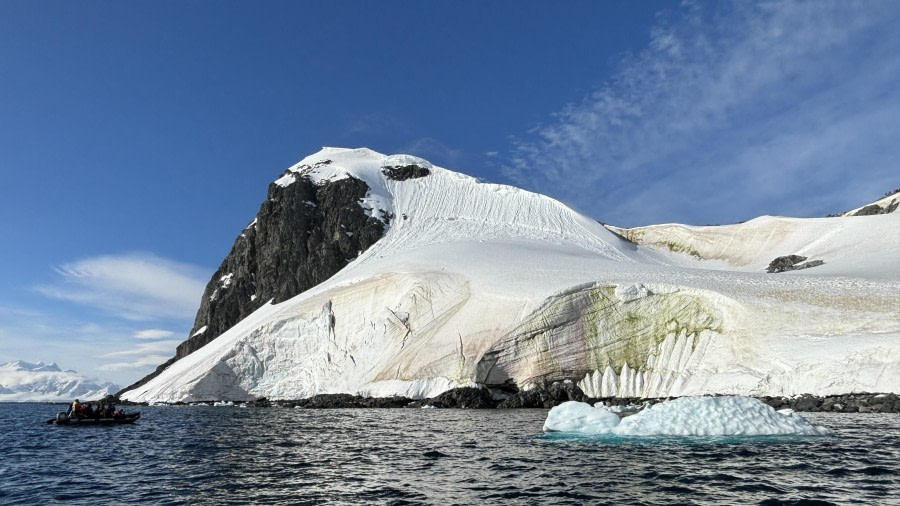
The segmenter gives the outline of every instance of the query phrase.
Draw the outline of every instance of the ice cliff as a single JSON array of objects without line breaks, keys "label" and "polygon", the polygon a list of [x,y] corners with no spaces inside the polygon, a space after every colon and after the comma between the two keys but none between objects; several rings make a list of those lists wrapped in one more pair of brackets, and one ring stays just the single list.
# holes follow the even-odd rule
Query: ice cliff
[{"label": "ice cliff", "polygon": [[[852,391],[900,391],[900,268],[900,214],[820,220],[770,218],[710,231],[666,232],[661,240],[646,241],[649,232],[608,229],[551,198],[508,186],[485,183],[407,155],[386,156],[366,149],[326,148],[293,166],[274,182],[256,218],[241,234],[204,294],[192,334],[172,361],[122,394],[135,401],[244,400],[256,398],[301,398],[323,393],[430,397],[450,388],[478,384],[514,389],[562,379],[575,380],[589,395],[654,396],[713,393],[738,394],[846,393]],[[800,254],[825,260],[820,267],[775,275],[764,273],[767,263],[781,254]]]}]

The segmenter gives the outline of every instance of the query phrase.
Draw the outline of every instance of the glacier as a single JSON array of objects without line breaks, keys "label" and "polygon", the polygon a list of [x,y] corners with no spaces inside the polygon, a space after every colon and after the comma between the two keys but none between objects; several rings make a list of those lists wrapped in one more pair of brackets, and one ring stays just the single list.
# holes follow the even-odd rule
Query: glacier
[{"label": "glacier", "polygon": [[[455,387],[511,385],[524,389],[558,380],[574,380],[590,396],[654,397],[713,394],[750,395],[836,394],[863,391],[900,392],[900,214],[819,219],[763,217],[742,224],[719,227],[658,226],[639,229],[608,228],[549,197],[504,185],[486,183],[408,155],[385,155],[366,149],[325,148],[288,169],[275,183],[289,186],[300,176],[323,182],[352,176],[367,183],[370,192],[359,203],[370,212],[392,217],[384,236],[330,279],[280,304],[269,302],[206,345],[174,363],[150,381],[122,394],[126,400],[153,402],[306,398],[323,392],[426,398]],[[799,254],[826,261],[814,269],[776,274],[763,272],[769,261],[783,254]],[[385,177],[382,168],[411,163],[429,167],[428,176],[400,181]]]}]

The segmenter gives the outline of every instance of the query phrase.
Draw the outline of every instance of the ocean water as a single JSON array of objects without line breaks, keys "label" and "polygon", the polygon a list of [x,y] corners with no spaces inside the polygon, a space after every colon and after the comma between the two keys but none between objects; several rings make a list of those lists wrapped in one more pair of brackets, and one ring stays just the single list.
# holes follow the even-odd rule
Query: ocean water
[{"label": "ocean water", "polygon": [[119,503],[183,504],[659,504],[900,504],[900,416],[893,414],[804,414],[812,422],[834,430],[832,437],[660,438],[570,437],[540,432],[548,410],[440,410],[436,409],[330,410],[217,407],[139,407],[143,417],[136,424],[105,427],[69,427],[44,424],[64,407],[38,404],[0,404],[0,504]]}]

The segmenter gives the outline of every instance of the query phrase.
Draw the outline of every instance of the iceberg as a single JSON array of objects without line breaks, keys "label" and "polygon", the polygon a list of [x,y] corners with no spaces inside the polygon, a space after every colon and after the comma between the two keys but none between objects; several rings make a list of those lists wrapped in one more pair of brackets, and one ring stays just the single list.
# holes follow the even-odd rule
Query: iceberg
[{"label": "iceberg", "polygon": [[602,434],[609,433],[612,429],[620,424],[619,416],[600,403],[593,407],[587,403],[575,401],[568,401],[550,409],[543,428],[544,432],[560,432],[590,434]]},{"label": "iceberg", "polygon": [[622,436],[760,436],[783,435],[826,436],[832,434],[827,428],[813,425],[800,416],[793,413],[782,413],[756,399],[739,396],[718,397],[685,397],[666,401],[649,407],[634,415],[621,418],[600,403],[593,406],[583,402],[569,401],[551,409],[543,427],[544,432],[561,432],[583,434],[608,434]]}]

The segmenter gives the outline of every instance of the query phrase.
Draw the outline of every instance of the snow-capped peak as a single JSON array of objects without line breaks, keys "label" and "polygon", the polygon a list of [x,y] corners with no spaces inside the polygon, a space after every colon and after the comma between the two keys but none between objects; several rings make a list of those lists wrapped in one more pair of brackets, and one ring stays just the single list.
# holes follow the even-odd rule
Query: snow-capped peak
[{"label": "snow-capped peak", "polygon": [[347,148],[325,147],[318,152],[304,158],[294,165],[287,169],[286,174],[277,180],[276,184],[287,186],[293,182],[297,176],[310,178],[316,184],[352,177],[362,180],[373,190],[385,189],[384,181],[383,168],[398,165],[408,165],[413,164],[430,168],[431,164],[425,160],[411,155],[385,155],[366,148]]},{"label": "snow-capped peak", "polygon": [[[464,240],[473,241],[519,240],[545,242],[567,247],[575,247],[611,260],[631,261],[634,255],[629,247],[595,221],[583,216],[552,198],[507,185],[484,183],[473,177],[436,166],[422,158],[406,154],[385,155],[367,148],[346,148],[326,147],[292,166],[274,183],[284,186],[290,185],[299,177],[306,177],[318,185],[351,177],[365,181],[370,190],[360,204],[371,216],[390,217],[388,234],[356,262],[364,262],[366,257],[391,255],[428,245]],[[400,181],[389,177],[386,169],[411,165],[427,169],[429,176]]]},{"label": "snow-capped peak", "polygon": [[394,213],[391,194],[382,171],[386,167],[390,167],[402,160],[409,164],[432,165],[428,162],[406,154],[395,157],[387,156],[366,148],[344,148],[324,147],[318,152],[305,158],[285,171],[284,175],[274,182],[284,188],[295,182],[297,177],[306,177],[316,184],[323,184],[351,177],[362,180],[368,185],[369,191],[360,203],[369,215],[387,221]]},{"label": "snow-capped peak", "polygon": [[35,363],[19,360],[0,365],[0,401],[60,401],[67,402],[77,397],[86,400],[99,399],[118,391],[119,386],[107,382],[103,383],[86,377],[70,370],[63,371],[55,362],[46,363],[41,361]]},{"label": "snow-capped peak", "polygon": [[61,370],[57,364],[53,362],[47,363],[40,361],[32,363],[21,360],[18,360],[0,365],[0,369],[7,370],[27,371],[36,372],[60,372]]}]

